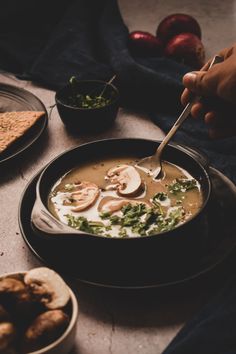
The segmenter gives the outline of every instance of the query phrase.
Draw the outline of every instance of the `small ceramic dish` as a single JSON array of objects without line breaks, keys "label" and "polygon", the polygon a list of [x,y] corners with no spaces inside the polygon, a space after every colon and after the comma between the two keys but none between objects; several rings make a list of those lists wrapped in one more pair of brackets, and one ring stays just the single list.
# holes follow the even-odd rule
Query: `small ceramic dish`
[{"label": "small ceramic dish", "polygon": [[69,84],[56,92],[55,99],[57,108],[62,122],[71,130],[75,132],[86,132],[102,130],[112,124],[116,118],[119,106],[119,93],[117,88],[113,84],[97,80],[82,80],[72,84]]},{"label": "small ceramic dish", "polygon": [[[36,354],[68,354],[73,347],[75,338],[77,321],[78,315],[78,305],[76,297],[73,291],[68,286],[69,296],[69,302],[67,303],[65,313],[69,316],[69,320],[68,324],[65,329],[59,337],[49,344],[39,349],[32,351],[23,350],[18,352],[13,349],[13,353]],[[0,277],[0,281],[6,278],[9,278],[18,280],[23,281],[24,278],[27,272],[21,271],[20,272],[10,273],[5,274]],[[7,307],[7,313],[10,313],[10,319],[4,321],[3,317],[0,321],[0,325],[4,322],[11,321],[14,325],[17,331],[22,331],[21,325],[16,321],[20,319],[16,315],[11,313]],[[28,316],[30,311],[29,310],[27,315],[27,309],[23,308],[24,318]],[[0,301],[0,309],[4,309],[3,308]],[[13,305],[14,310],[18,308]],[[6,348],[8,354],[8,349]]]}]

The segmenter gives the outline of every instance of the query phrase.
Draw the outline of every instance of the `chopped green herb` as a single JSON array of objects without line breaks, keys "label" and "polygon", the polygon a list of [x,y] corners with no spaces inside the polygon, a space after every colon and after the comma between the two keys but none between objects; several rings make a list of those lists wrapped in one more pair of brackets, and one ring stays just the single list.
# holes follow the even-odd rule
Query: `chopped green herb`
[{"label": "chopped green herb", "polygon": [[125,226],[132,226],[134,229],[140,222],[140,217],[146,213],[147,212],[147,208],[146,205],[141,203],[142,204],[138,204],[134,205],[129,204],[122,208],[123,216],[122,221],[122,225]]},{"label": "chopped green herb", "polygon": [[148,225],[150,225],[156,222],[158,217],[160,214],[159,215],[159,210],[151,208],[147,211],[145,219],[145,223]]},{"label": "chopped green herb", "polygon": [[148,229],[147,235],[149,236],[154,235],[159,233],[160,231],[158,227],[155,227],[153,228],[149,230]]},{"label": "chopped green herb", "polygon": [[127,232],[125,228],[121,228],[118,234],[120,235],[118,236],[125,237],[127,236]]},{"label": "chopped green herb", "polygon": [[131,218],[138,217],[143,215],[147,212],[147,208],[145,204],[141,203],[139,203],[134,205],[128,204],[126,206],[122,207],[121,211],[122,211],[124,216]]},{"label": "chopped green herb", "polygon": [[171,230],[180,222],[183,217],[184,213],[184,211],[182,207],[178,207],[169,213],[168,217],[167,217],[163,219],[159,219],[157,223],[158,225],[159,232],[167,231]]},{"label": "chopped green herb", "polygon": [[128,215],[126,216],[122,219],[122,225],[125,226],[131,226],[135,224],[140,221],[139,217],[138,216],[134,217],[131,217]]},{"label": "chopped green herb", "polygon": [[88,220],[84,217],[75,217],[71,215],[66,215],[66,216],[68,220],[68,224],[69,226],[74,228],[78,230],[90,233],[94,233],[93,229],[89,224]]},{"label": "chopped green herb", "polygon": [[197,181],[194,179],[175,179],[168,187],[168,189],[170,193],[176,194],[180,192],[185,192],[189,190],[197,188]]},{"label": "chopped green herb", "polygon": [[97,88],[97,94],[93,91],[96,91],[93,89],[89,92],[87,94],[81,93],[78,92],[79,88],[78,84],[79,82],[75,76],[72,76],[69,80],[69,82],[71,86],[71,95],[66,98],[66,104],[67,104],[73,107],[88,109],[100,108],[105,106],[111,103],[116,94],[115,90],[110,91],[106,90],[108,84],[109,84],[115,79],[116,75],[114,75],[108,82],[104,83],[104,86],[102,90]]},{"label": "chopped green herb", "polygon": [[140,223],[136,223],[133,227],[132,225],[132,232],[140,235],[141,236],[145,236],[146,234],[146,230],[148,229],[149,225],[144,222],[138,222]]},{"label": "chopped green herb", "polygon": [[85,95],[77,93],[74,92],[72,96],[68,96],[67,101],[66,103],[73,107],[88,109],[100,108],[110,104],[112,100],[113,99],[98,95],[88,95],[90,94]]},{"label": "chopped green herb", "polygon": [[[159,213],[156,208],[147,208],[146,204],[141,203],[139,204],[133,205],[129,204],[123,208],[122,207],[123,216],[121,220],[121,222],[122,226],[131,227],[133,233],[140,234],[138,235],[142,236],[146,235],[146,232],[152,223],[155,223],[159,214]],[[144,214],[145,218],[141,218]]]},{"label": "chopped green herb", "polygon": [[87,218],[80,216],[82,217],[76,217],[68,214],[66,216],[68,220],[68,224],[69,226],[81,231],[94,234],[101,234],[104,232],[103,227],[104,229],[104,225],[102,222],[96,221],[88,221]]},{"label": "chopped green herb", "polygon": [[132,207],[133,208],[131,204],[130,203],[122,207],[121,211],[122,211],[124,215],[130,211],[131,209],[132,211]]},{"label": "chopped green herb", "polygon": [[152,199],[155,201],[155,200],[160,201],[165,201],[168,197],[166,193],[162,192],[158,192],[158,193],[154,195]]},{"label": "chopped green herb", "polygon": [[118,233],[119,237],[124,237],[128,236],[126,227],[130,227],[133,234],[137,234],[141,236],[150,235],[171,230],[182,220],[185,214],[182,206],[176,207],[174,208],[166,215],[157,207],[148,208],[146,204],[140,203],[134,205],[130,204],[127,205],[121,209],[123,216],[113,215],[109,216],[109,213],[100,215],[104,218],[107,218],[111,223],[107,225],[100,221],[89,221],[84,217],[75,217],[71,215],[67,215],[68,225],[82,231],[90,233],[103,235],[109,237],[113,237],[105,231],[112,230],[112,225],[120,225],[120,229]]},{"label": "chopped green herb", "polygon": [[109,212],[103,212],[99,214],[100,218],[103,219],[109,219],[111,215]]},{"label": "chopped green herb", "polygon": [[176,208],[171,211],[170,210],[169,217],[171,218],[178,219],[180,221],[184,215],[185,213],[184,209],[182,207],[178,207]]},{"label": "chopped green herb", "polygon": [[92,227],[105,227],[103,223],[99,221],[89,221],[89,225]]},{"label": "chopped green herb", "polygon": [[119,216],[115,215],[114,215],[110,217],[110,221],[112,225],[117,225],[121,224],[121,218]]},{"label": "chopped green herb", "polygon": [[97,235],[100,235],[104,233],[104,230],[102,228],[98,227],[96,228],[95,226],[93,229],[93,233]]},{"label": "chopped green herb", "polygon": [[161,215],[165,214],[164,213],[160,203],[157,199],[154,200],[153,198],[151,201],[154,206],[157,213]]},{"label": "chopped green herb", "polygon": [[88,109],[100,108],[106,106],[112,102],[112,99],[115,94],[116,93],[112,91],[110,94],[110,97],[104,96],[104,91],[106,90],[103,90],[96,95],[96,94],[89,93],[87,94],[83,94],[78,92],[79,88],[79,83],[76,78],[75,76],[72,76],[69,81],[70,84],[72,89],[71,95],[66,98],[66,102],[65,103],[73,107]]},{"label": "chopped green herb", "polygon": [[154,224],[155,226],[149,230],[148,229],[147,235],[151,235],[166,231],[169,231],[176,227],[183,218],[184,214],[184,210],[182,207],[178,207],[171,211],[167,217],[159,216],[157,219],[156,225]]}]

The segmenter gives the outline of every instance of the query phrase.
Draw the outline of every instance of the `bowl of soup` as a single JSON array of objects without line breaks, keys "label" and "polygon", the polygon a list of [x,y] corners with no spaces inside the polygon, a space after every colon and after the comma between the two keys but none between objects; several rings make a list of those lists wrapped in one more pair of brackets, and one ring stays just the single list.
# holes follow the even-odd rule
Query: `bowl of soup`
[{"label": "bowl of soup", "polygon": [[208,165],[201,155],[194,153],[186,147],[169,144],[163,154],[163,178],[156,180],[137,166],[137,162],[142,158],[152,154],[161,142],[141,139],[108,139],[82,145],[64,153],[49,163],[42,173],[37,184],[37,197],[32,213],[32,225],[36,233],[45,242],[64,244],[69,263],[75,258],[81,260],[81,267],[86,267],[88,274],[96,273],[116,277],[138,277],[140,273],[148,275],[148,269],[153,266],[161,273],[171,272],[175,269],[187,266],[201,255],[207,240],[207,209],[211,191],[211,183],[206,169]]}]

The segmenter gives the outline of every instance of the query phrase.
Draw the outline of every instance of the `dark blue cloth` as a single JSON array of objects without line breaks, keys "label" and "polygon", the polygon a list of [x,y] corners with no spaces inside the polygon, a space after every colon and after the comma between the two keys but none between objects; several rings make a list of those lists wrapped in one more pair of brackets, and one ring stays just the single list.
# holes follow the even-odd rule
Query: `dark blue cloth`
[{"label": "dark blue cloth", "polygon": [[236,354],[236,278],[232,278],[220,292],[214,297],[212,301],[208,304],[181,330],[163,353],[164,354]]},{"label": "dark blue cloth", "polygon": [[[123,105],[135,109],[141,109],[150,114],[150,118],[167,133],[181,109],[179,99],[183,88],[181,82],[182,76],[190,69],[182,65],[163,58],[134,58],[130,53],[128,47],[128,30],[121,17],[117,4],[115,0],[81,0],[59,1],[53,0],[36,2],[28,0],[21,1],[9,0],[0,11],[0,69],[12,71],[22,78],[30,79],[50,88],[56,89],[66,84],[71,76],[76,76],[80,79],[110,79],[115,73],[117,77],[116,83],[120,89]],[[165,354],[236,354],[236,282],[234,278],[228,284],[224,290],[192,321],[188,323],[166,350]],[[219,169],[236,183],[236,137],[211,142],[208,138],[206,128],[203,122],[189,119],[176,135],[174,140],[202,150],[209,156],[211,164]]]}]

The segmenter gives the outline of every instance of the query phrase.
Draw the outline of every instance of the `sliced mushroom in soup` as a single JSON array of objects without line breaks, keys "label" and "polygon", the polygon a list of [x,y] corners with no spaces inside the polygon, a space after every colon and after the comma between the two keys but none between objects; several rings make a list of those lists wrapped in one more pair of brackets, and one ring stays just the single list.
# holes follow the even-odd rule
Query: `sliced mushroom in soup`
[{"label": "sliced mushroom in soup", "polygon": [[178,166],[168,162],[163,161],[164,178],[160,180],[155,180],[143,171],[135,166],[137,160],[133,157],[130,158],[111,158],[81,165],[64,175],[53,187],[48,199],[48,207],[51,213],[62,222],[82,232],[109,237],[134,237],[147,236],[172,230],[185,222],[196,214],[201,208],[203,201],[202,194],[199,182],[186,171]]}]

